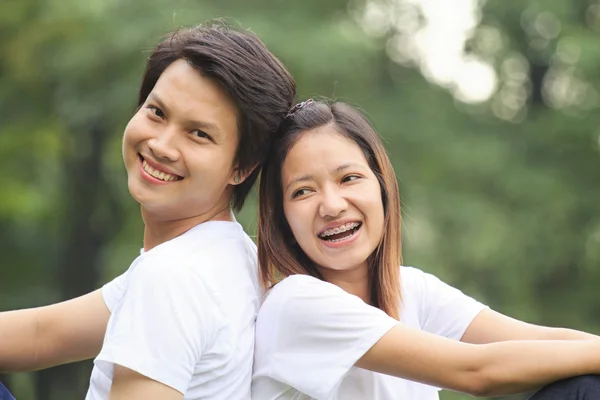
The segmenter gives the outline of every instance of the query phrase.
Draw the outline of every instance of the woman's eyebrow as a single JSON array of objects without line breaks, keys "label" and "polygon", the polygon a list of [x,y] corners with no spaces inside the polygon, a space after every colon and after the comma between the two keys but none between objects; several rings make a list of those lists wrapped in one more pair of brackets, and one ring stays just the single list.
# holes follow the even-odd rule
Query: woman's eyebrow
[{"label": "woman's eyebrow", "polygon": [[333,170],[332,172],[341,172],[346,169],[353,168],[351,167],[364,169],[367,167],[366,166],[361,164],[355,163],[345,163],[338,167]]},{"label": "woman's eyebrow", "polygon": [[296,178],[290,181],[286,187],[285,189],[286,193],[287,191],[292,184],[300,182],[310,181],[314,180],[314,176],[309,174],[305,175],[303,175]]}]

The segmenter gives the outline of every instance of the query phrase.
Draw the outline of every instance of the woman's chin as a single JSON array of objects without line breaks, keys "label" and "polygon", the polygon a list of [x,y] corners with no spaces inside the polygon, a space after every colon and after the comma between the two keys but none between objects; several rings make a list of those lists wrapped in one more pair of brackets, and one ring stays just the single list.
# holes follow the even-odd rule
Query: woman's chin
[{"label": "woman's chin", "polygon": [[365,258],[360,258],[358,259],[341,259],[335,260],[331,259],[324,262],[319,266],[319,270],[325,275],[328,273],[344,274],[347,273],[356,273],[357,271],[366,270],[368,269],[368,264]]}]

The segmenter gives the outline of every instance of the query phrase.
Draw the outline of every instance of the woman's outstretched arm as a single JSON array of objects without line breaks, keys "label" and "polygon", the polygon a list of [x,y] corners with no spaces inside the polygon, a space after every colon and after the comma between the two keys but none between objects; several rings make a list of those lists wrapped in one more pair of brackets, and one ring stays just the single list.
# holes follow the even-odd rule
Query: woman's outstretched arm
[{"label": "woman's outstretched arm", "polygon": [[103,299],[100,289],[86,295],[67,301],[48,306],[30,309],[4,312],[0,313],[0,372],[14,372],[35,370],[95,357],[100,352],[110,313]]},{"label": "woman's outstretched arm", "polygon": [[536,388],[550,382],[573,376],[600,372],[600,340],[578,341],[508,341],[479,345],[469,344],[448,339],[398,324],[384,335],[355,365],[362,368],[477,396],[486,397],[517,393]]},{"label": "woman's outstretched arm", "polygon": [[461,340],[462,342],[476,344],[481,344],[511,340],[595,340],[600,339],[600,337],[595,335],[580,331],[569,329],[548,327],[531,324],[515,319],[489,309],[485,309],[478,314],[471,323],[465,332]]}]

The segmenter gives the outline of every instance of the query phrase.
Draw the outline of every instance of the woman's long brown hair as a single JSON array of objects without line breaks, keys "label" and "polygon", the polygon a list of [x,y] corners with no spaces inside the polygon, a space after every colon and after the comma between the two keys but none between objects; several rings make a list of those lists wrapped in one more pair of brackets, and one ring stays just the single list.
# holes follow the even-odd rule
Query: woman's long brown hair
[{"label": "woman's long brown hair", "polygon": [[304,132],[326,125],[331,125],[338,133],[354,142],[361,148],[371,169],[377,177],[380,186],[384,211],[384,230],[380,243],[369,259],[371,295],[371,305],[379,308],[398,320],[401,297],[400,282],[401,248],[401,222],[399,190],[395,174],[388,156],[379,136],[361,113],[353,107],[339,102],[331,104],[321,101],[317,101],[309,104],[288,115],[280,126],[276,141],[268,158],[262,169],[259,192],[258,248],[260,277],[263,288],[268,289],[287,276],[298,274],[304,274],[323,279],[316,265],[304,252],[297,243],[286,220],[283,209],[283,194],[281,176],[282,165],[290,149]]}]

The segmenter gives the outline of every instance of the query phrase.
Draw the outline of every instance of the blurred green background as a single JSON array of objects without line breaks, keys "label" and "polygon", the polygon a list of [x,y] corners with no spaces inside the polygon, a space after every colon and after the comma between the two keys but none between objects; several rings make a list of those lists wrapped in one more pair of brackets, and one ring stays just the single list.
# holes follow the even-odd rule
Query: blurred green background
[{"label": "blurred green background", "polygon": [[[142,229],[138,206],[129,198],[120,152],[122,130],[135,109],[137,88],[148,52],[164,33],[178,27],[222,16],[256,32],[289,68],[297,80],[300,98],[323,95],[360,105],[384,137],[400,183],[404,216],[404,263],[429,271],[503,313],[532,322],[600,332],[600,112],[600,2],[596,0],[305,0],[301,1],[265,0],[171,1],[163,0],[9,0],[0,2],[0,186],[0,310],[32,307],[78,296],[90,291],[127,269],[141,247]],[[84,398],[92,363],[84,362],[39,372],[1,376],[20,400]],[[251,234],[256,228],[256,200],[252,197],[238,217]],[[464,395],[442,392],[445,400],[467,399]]]}]

